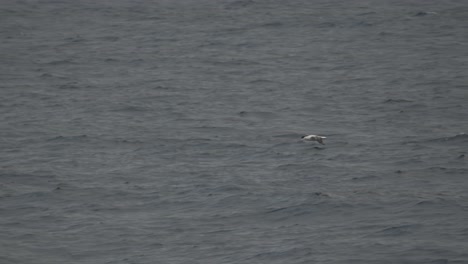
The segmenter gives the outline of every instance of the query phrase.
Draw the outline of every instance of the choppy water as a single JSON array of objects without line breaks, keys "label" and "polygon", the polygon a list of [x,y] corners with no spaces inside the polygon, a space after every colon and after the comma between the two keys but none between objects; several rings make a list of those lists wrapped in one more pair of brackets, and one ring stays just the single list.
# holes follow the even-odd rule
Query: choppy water
[{"label": "choppy water", "polygon": [[[0,97],[0,262],[6,264],[79,263],[468,263],[468,102],[468,30],[468,3],[463,1],[280,1],[276,0],[86,1],[8,1],[0,6]],[[301,135],[313,133],[327,136],[326,146],[300,141]]]}]

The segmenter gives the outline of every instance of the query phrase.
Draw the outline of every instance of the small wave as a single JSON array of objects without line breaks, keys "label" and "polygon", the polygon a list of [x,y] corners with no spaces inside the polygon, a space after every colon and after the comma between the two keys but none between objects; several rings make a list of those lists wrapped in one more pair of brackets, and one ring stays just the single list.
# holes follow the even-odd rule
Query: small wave
[{"label": "small wave", "polygon": [[44,73],[40,75],[40,78],[49,78],[58,77],[56,76],[55,76],[49,73]]},{"label": "small wave", "polygon": [[99,38],[99,39],[106,41],[115,42],[121,39],[117,36],[104,36]]},{"label": "small wave", "polygon": [[245,259],[251,262],[251,261],[256,262],[258,261],[263,262],[275,262],[282,259],[285,260],[291,258],[291,256],[293,256],[297,258],[304,258],[304,257],[312,255],[313,250],[309,248],[293,247],[292,248],[282,249],[276,249],[272,251],[258,253],[252,257]]},{"label": "small wave", "polygon": [[239,185],[233,184],[228,184],[224,185],[218,186],[209,190],[211,194],[212,193],[217,193],[225,195],[228,193],[237,193],[245,191],[246,189]]},{"label": "small wave", "polygon": [[64,142],[69,141],[82,141],[88,139],[88,136],[85,134],[81,134],[83,135],[71,136],[58,136],[48,139],[48,141],[60,141]]},{"label": "small wave", "polygon": [[468,143],[468,134],[464,133],[461,133],[453,136],[434,138],[423,138],[418,140],[414,140],[406,141],[405,144],[411,144],[430,143],[455,143],[459,144],[464,143]]},{"label": "small wave", "polygon": [[378,231],[377,234],[381,235],[390,236],[397,236],[410,234],[412,233],[421,227],[421,225],[417,224],[407,224],[405,225],[401,225],[388,227],[383,229],[383,230]]},{"label": "small wave", "polygon": [[261,111],[254,112],[242,111],[237,114],[241,117],[242,117],[266,119],[270,119],[278,117],[277,116],[277,115],[271,112],[259,112]]},{"label": "small wave", "polygon": [[468,134],[464,133],[460,133],[460,134],[450,137],[446,138],[446,140],[453,141],[467,141],[468,139]]},{"label": "small wave", "polygon": [[279,170],[290,171],[295,171],[299,170],[304,169],[304,165],[302,164],[283,164],[285,165],[280,165],[275,168]]},{"label": "small wave", "polygon": [[58,87],[59,89],[66,90],[76,90],[81,88],[79,84],[75,82],[69,82],[71,83],[66,83],[59,86]]},{"label": "small wave", "polygon": [[437,138],[430,141],[437,142],[442,142],[447,143],[447,142],[460,144],[461,143],[468,143],[468,134],[464,133],[461,133],[456,135],[447,137]]},{"label": "small wave", "polygon": [[283,23],[282,23],[278,21],[274,21],[276,22],[272,22],[266,23],[260,26],[265,27],[278,27],[283,26]]},{"label": "small wave", "polygon": [[58,60],[54,61],[51,61],[44,64],[49,65],[61,65],[59,66],[65,65],[76,64],[72,61],[68,60]]},{"label": "small wave", "polygon": [[249,81],[249,83],[254,84],[275,84],[279,82],[277,82],[272,80],[262,79],[254,79],[256,80]]},{"label": "small wave", "polygon": [[382,102],[385,103],[408,103],[413,102],[415,101],[404,99],[388,99]]},{"label": "small wave", "polygon": [[287,138],[296,139],[300,139],[301,136],[305,134],[295,133],[284,133],[286,134],[281,134],[272,136],[272,137],[277,138]]},{"label": "small wave", "polygon": [[454,168],[436,167],[432,167],[427,169],[432,172],[444,172],[445,174],[454,175],[464,175],[468,174],[468,168]]},{"label": "small wave", "polygon": [[202,142],[208,142],[212,140],[208,138],[189,138],[185,140],[188,142],[195,142],[193,143]]},{"label": "small wave", "polygon": [[338,25],[337,23],[331,22],[324,22],[322,23],[321,23],[317,26],[320,28],[324,28],[337,27]]},{"label": "small wave", "polygon": [[415,16],[419,16],[419,17],[423,16],[434,15],[439,15],[435,12],[423,11],[419,11],[421,12],[417,12],[417,13],[413,15]]},{"label": "small wave", "polygon": [[223,133],[234,132],[235,130],[234,128],[230,127],[212,126],[197,126],[199,127],[194,127],[191,129],[197,131],[202,132],[219,133]]},{"label": "small wave", "polygon": [[357,16],[365,16],[378,14],[375,12],[367,12],[363,13],[357,14]]},{"label": "small wave", "polygon": [[307,202],[303,202],[299,204],[279,207],[277,208],[272,208],[264,213],[267,215],[270,215],[276,217],[280,220],[289,218],[291,216],[301,216],[313,214],[317,212],[340,210],[344,209],[348,210],[352,205],[346,202],[339,196],[334,195],[330,193],[320,192],[313,192]]},{"label": "small wave", "polygon": [[132,105],[128,105],[112,110],[115,112],[143,112],[149,110],[147,109],[149,108],[140,106]]},{"label": "small wave", "polygon": [[140,140],[131,139],[117,138],[113,138],[115,139],[111,139],[110,142],[120,144],[143,144],[144,142]]},{"label": "small wave", "polygon": [[227,9],[236,9],[245,8],[255,3],[253,0],[238,0],[230,2],[224,7]]},{"label": "small wave", "polygon": [[367,175],[365,176],[357,177],[353,177],[352,180],[355,181],[370,181],[379,179],[379,177],[374,175]]},{"label": "small wave", "polygon": [[459,209],[466,210],[466,206],[462,204],[460,204],[457,200],[453,199],[448,199],[451,197],[442,198],[440,195],[436,197],[428,197],[424,199],[422,199],[418,201],[414,204],[412,206],[414,211],[429,211],[427,210],[435,211],[442,208],[451,210],[455,209]]}]

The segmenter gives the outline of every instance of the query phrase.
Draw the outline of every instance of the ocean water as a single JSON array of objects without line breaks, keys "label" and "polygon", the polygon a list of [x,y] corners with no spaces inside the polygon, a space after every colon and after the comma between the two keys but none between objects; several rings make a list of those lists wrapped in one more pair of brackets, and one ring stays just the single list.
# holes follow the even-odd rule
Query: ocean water
[{"label": "ocean water", "polygon": [[[468,3],[464,1],[266,0],[138,0],[89,1],[21,0],[1,3],[0,19],[0,264],[98,263],[382,263],[468,263],[468,30]],[[304,134],[326,135],[325,145],[300,140]]]}]

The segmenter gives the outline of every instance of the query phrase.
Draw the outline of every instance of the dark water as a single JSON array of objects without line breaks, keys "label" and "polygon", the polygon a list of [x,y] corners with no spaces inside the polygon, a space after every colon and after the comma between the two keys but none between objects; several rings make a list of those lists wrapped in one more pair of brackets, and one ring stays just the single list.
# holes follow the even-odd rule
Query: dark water
[{"label": "dark water", "polygon": [[[2,2],[0,9],[0,150],[0,264],[98,263],[468,263],[468,51],[468,1],[294,1],[262,0],[98,1],[20,0]],[[326,145],[300,141],[302,134],[327,135]]]}]

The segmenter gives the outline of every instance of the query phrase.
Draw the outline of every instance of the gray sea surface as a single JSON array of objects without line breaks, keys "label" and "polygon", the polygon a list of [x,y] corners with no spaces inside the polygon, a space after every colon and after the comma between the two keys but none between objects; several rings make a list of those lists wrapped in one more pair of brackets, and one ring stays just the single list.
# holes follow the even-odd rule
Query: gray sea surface
[{"label": "gray sea surface", "polygon": [[[152,263],[188,264],[255,263],[284,264],[331,263],[468,263],[468,1],[344,0],[101,0],[14,0],[1,2],[0,13],[0,264],[109,263],[147,264]],[[326,136],[325,145],[300,140],[306,133]]]}]

